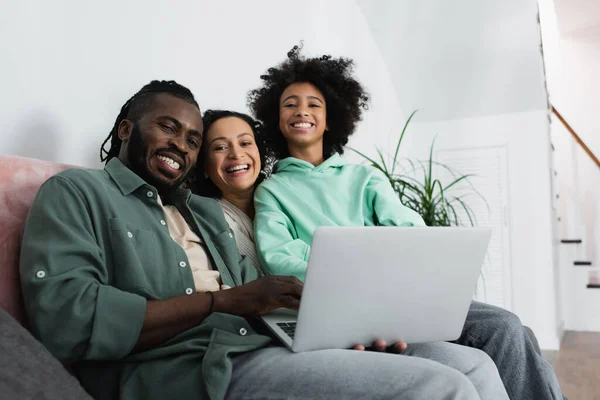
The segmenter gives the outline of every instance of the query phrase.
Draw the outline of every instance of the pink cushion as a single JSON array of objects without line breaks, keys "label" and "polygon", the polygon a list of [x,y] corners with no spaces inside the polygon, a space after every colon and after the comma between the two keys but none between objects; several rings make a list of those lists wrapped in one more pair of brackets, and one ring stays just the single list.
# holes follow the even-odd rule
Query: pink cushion
[{"label": "pink cushion", "polygon": [[0,156],[0,306],[22,324],[26,321],[21,293],[19,273],[19,256],[21,232],[29,209],[41,184],[51,176],[71,166],[34,159],[12,156]]}]

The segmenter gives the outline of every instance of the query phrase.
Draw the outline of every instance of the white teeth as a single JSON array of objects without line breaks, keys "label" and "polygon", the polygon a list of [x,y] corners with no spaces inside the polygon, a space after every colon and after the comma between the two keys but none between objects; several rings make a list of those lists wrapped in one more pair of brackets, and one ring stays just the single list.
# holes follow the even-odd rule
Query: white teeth
[{"label": "white teeth", "polygon": [[312,124],[310,123],[294,123],[292,126],[295,128],[310,128]]},{"label": "white teeth", "polygon": [[245,165],[238,165],[227,169],[226,171],[229,172],[235,172],[241,170],[247,170],[249,169],[249,165],[243,164]]},{"label": "white teeth", "polygon": [[177,162],[168,157],[160,155],[157,157],[161,160],[165,161],[171,168],[179,170],[180,168],[180,164]]}]

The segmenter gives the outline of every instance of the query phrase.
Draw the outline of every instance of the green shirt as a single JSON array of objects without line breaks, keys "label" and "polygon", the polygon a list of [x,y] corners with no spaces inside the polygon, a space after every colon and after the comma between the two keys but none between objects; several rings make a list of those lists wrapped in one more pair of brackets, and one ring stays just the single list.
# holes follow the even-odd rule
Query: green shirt
[{"label": "green shirt", "polygon": [[[30,210],[23,235],[20,268],[25,305],[33,333],[60,360],[72,363],[85,388],[94,397],[111,399],[224,398],[231,378],[232,365],[230,355],[263,347],[270,341],[268,337],[256,334],[244,318],[228,314],[214,313],[197,326],[173,338],[159,347],[136,354],[131,354],[139,336],[145,316],[147,299],[163,299],[195,293],[193,278],[185,252],[170,236],[163,211],[157,200],[157,191],[115,158],[102,170],[69,169],[56,175],[43,184]],[[235,286],[257,279],[258,273],[249,260],[239,255],[232,232],[225,220],[221,208],[215,200],[191,195],[189,191],[181,189],[163,202],[175,205],[191,227],[203,240],[224,285]]]},{"label": "green shirt", "polygon": [[381,171],[369,166],[348,164],[336,153],[317,166],[305,161],[291,157],[283,159],[277,164],[275,173],[258,187],[254,197],[255,205],[255,237],[258,255],[265,273],[280,275],[292,275],[304,281],[314,230],[319,226],[425,226],[422,218],[414,211],[402,205],[388,180]]}]

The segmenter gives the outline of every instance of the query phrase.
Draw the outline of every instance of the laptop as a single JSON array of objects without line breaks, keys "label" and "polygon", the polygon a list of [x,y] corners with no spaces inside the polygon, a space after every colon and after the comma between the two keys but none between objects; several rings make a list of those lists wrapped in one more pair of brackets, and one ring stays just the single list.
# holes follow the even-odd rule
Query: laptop
[{"label": "laptop", "polygon": [[492,233],[491,229],[482,228],[428,227],[318,227],[314,234],[302,298],[299,310],[279,309],[261,317],[271,331],[295,353],[323,349],[350,348],[356,344],[370,345],[377,339],[384,339],[389,345],[401,340],[408,343],[457,340],[462,331]]}]

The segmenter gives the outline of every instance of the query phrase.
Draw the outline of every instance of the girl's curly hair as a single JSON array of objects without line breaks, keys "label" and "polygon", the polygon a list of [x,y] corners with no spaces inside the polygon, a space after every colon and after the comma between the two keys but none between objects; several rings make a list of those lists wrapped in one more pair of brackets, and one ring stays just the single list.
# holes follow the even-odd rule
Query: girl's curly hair
[{"label": "girl's curly hair", "polygon": [[196,167],[196,178],[190,187],[195,189],[195,193],[205,197],[221,198],[222,194],[219,188],[209,178],[205,177],[205,170],[204,163],[206,159],[209,147],[207,134],[212,125],[220,119],[232,117],[240,119],[244,121],[251,127],[254,137],[255,142],[259,152],[261,164],[261,170],[254,186],[258,186],[270,173],[273,162],[272,158],[268,154],[265,147],[264,134],[262,128],[262,124],[246,114],[227,110],[206,110],[203,116],[203,129],[202,144]]},{"label": "girl's curly hair", "polygon": [[259,76],[263,82],[263,86],[249,92],[247,98],[248,105],[255,117],[263,123],[267,149],[274,158],[281,159],[289,156],[287,143],[279,128],[279,120],[280,98],[285,89],[290,85],[296,83],[310,83],[320,90],[325,98],[327,110],[327,123],[328,129],[323,138],[323,155],[326,159],[335,152],[342,154],[350,136],[355,130],[357,122],[361,120],[363,110],[367,110],[369,98],[362,86],[352,75],[354,65],[353,60],[346,58],[333,58],[329,55],[313,58],[307,58],[300,56],[301,46],[295,46],[287,54],[288,59],[275,67],[268,69],[267,74]]}]

